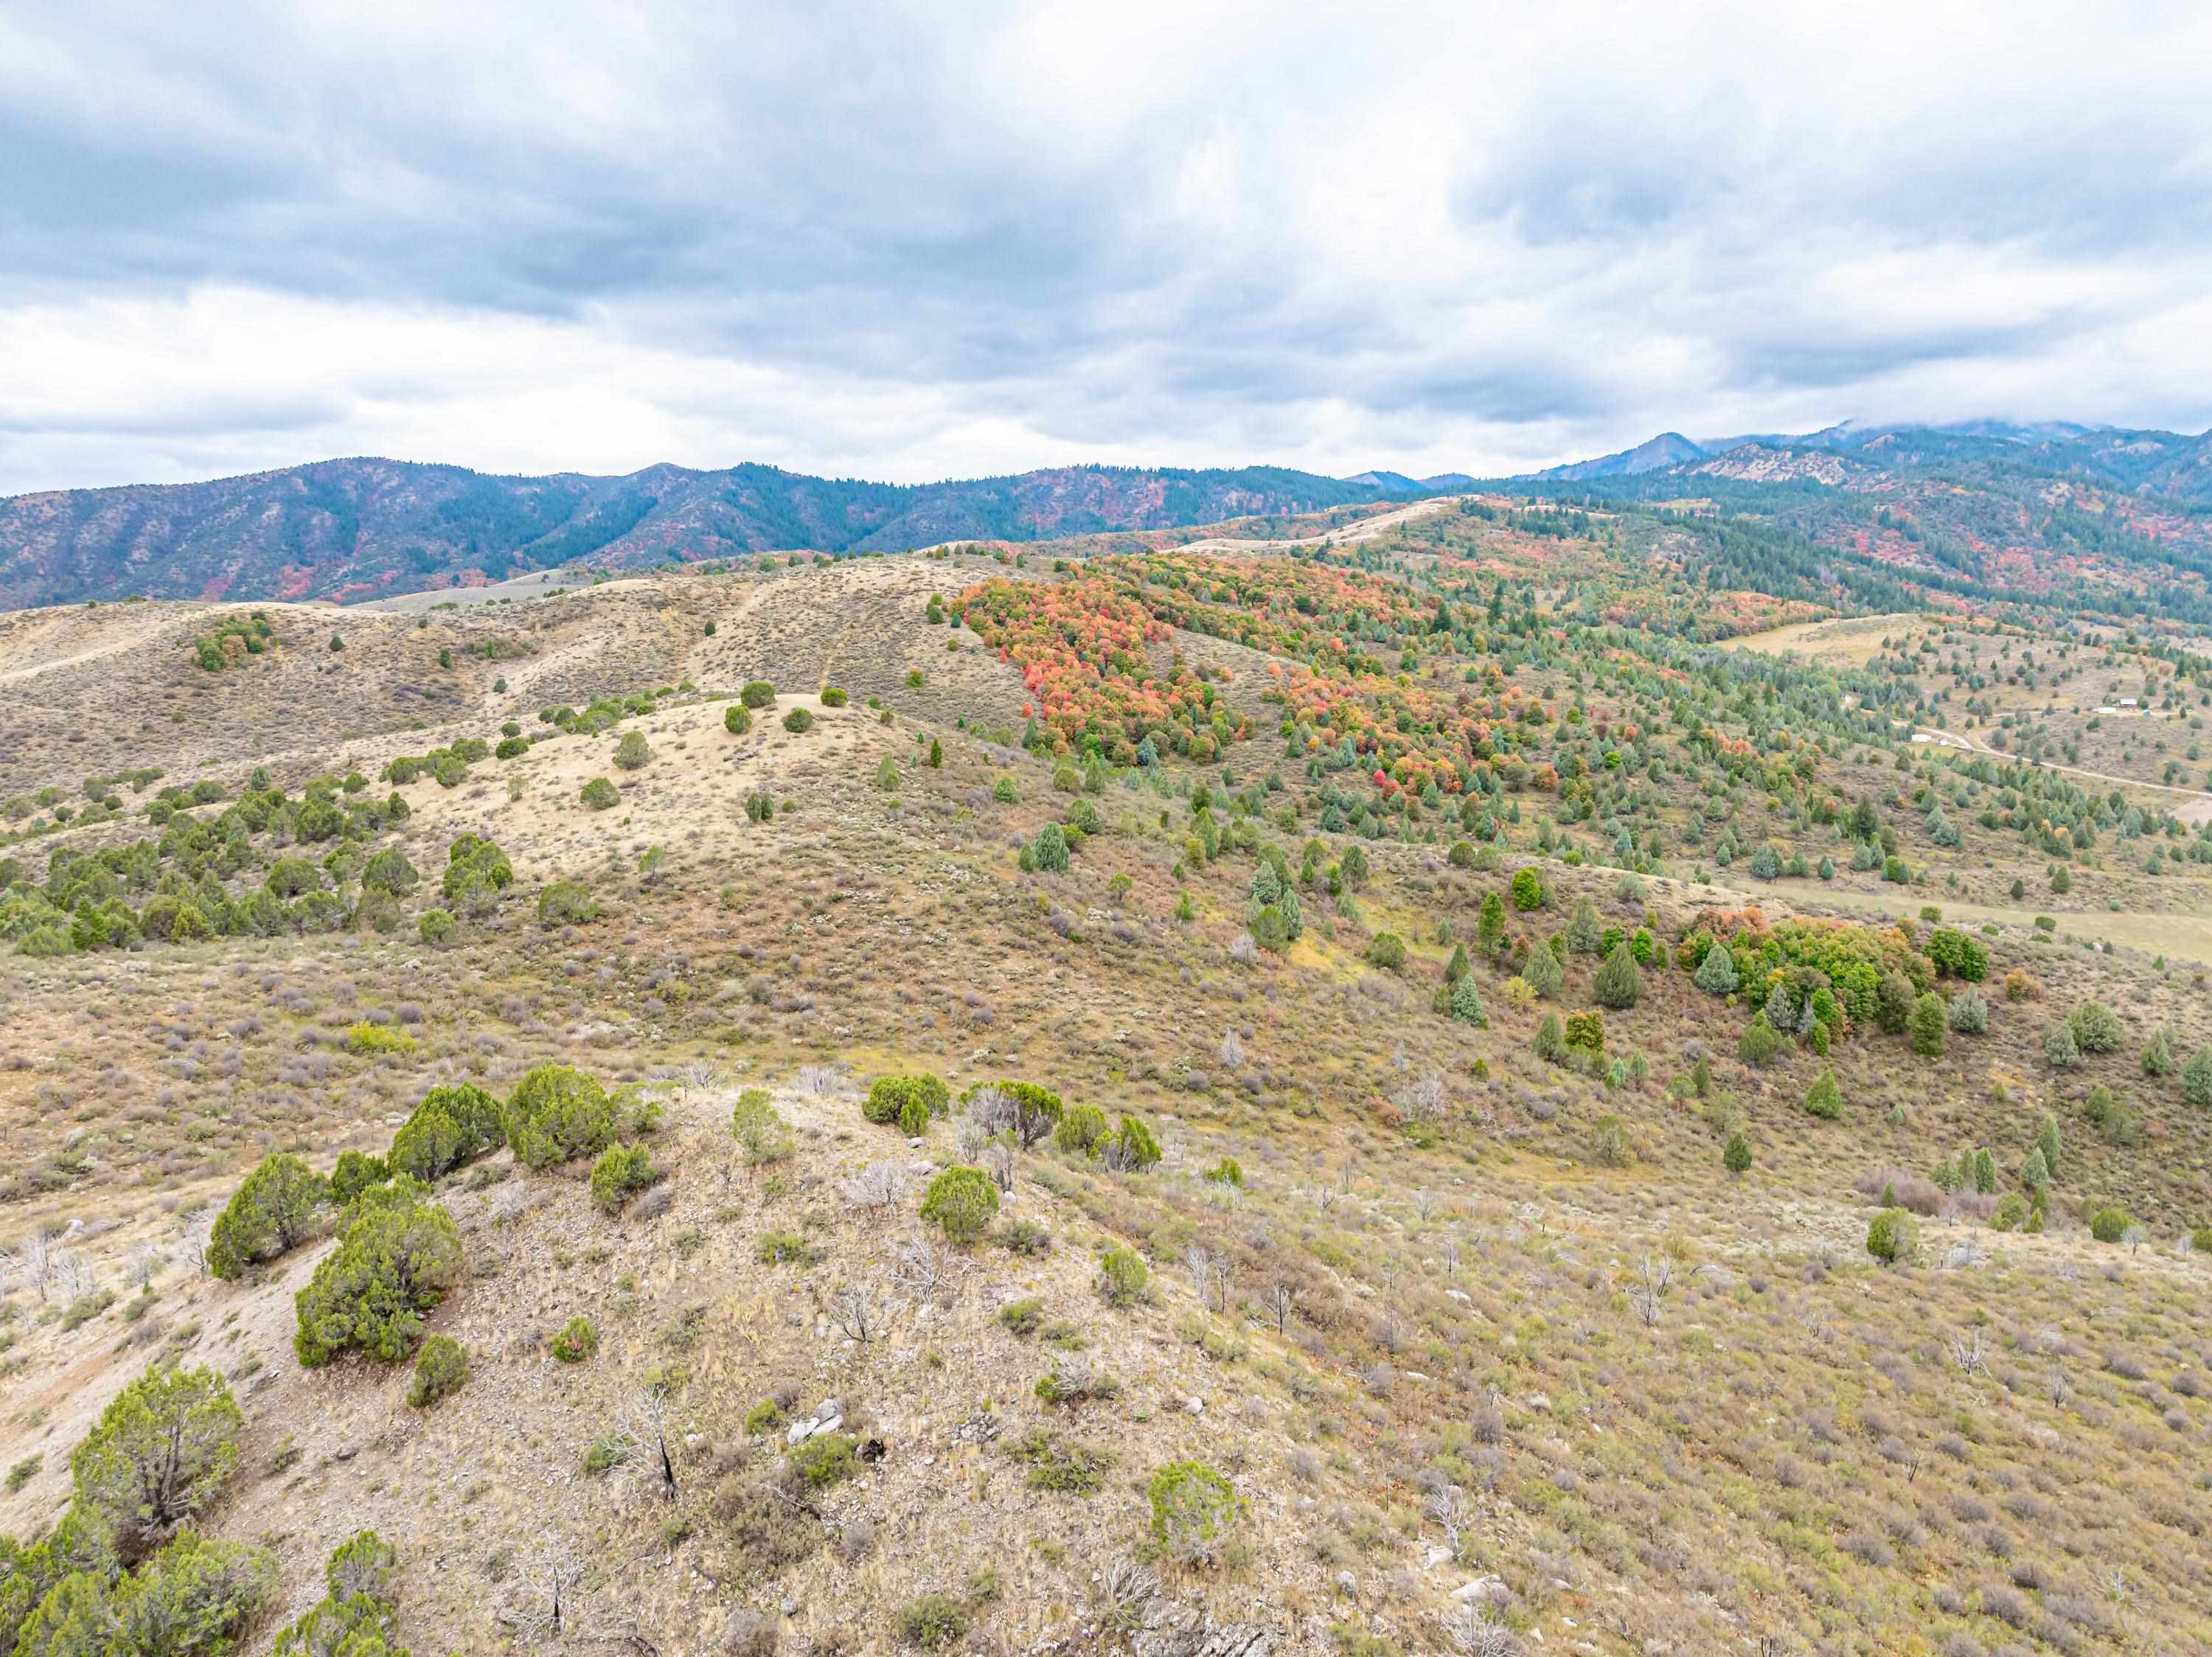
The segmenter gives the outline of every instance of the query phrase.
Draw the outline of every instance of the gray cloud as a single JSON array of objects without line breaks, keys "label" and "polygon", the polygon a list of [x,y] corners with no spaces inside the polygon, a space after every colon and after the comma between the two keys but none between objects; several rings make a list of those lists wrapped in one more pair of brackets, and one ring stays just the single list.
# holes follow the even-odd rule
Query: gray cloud
[{"label": "gray cloud", "polygon": [[412,457],[544,469],[752,459],[869,476],[945,475],[1074,459],[1499,469],[1620,446],[1662,428],[1729,429],[1988,412],[2201,427],[2212,420],[2212,345],[2201,274],[2212,247],[2212,40],[2192,8],[2035,6],[1966,21],[1915,4],[1863,6],[1843,34],[1830,17],[1694,3],[1641,18],[1594,3],[1507,19],[1456,5],[1132,4],[1111,11],[1006,0],[966,7],[390,4],[346,16],[295,0],[184,9],[140,0],[35,0],[0,17],[0,490],[191,473],[401,446]]}]

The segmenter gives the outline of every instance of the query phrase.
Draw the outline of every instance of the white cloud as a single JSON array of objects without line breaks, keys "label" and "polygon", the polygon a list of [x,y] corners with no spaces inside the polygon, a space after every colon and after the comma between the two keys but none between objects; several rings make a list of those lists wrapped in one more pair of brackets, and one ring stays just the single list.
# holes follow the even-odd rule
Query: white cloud
[{"label": "white cloud", "polygon": [[528,471],[761,461],[903,481],[1071,460],[1504,471],[1625,445],[1667,426],[1697,433],[1990,413],[2200,427],[2212,420],[2212,347],[2201,274],[2212,251],[2212,21],[2185,6],[1542,8],[1229,3],[879,5],[320,7],[285,0],[228,11],[45,0],[0,16],[0,151],[15,158],[0,294],[0,490],[222,472],[356,452]]}]

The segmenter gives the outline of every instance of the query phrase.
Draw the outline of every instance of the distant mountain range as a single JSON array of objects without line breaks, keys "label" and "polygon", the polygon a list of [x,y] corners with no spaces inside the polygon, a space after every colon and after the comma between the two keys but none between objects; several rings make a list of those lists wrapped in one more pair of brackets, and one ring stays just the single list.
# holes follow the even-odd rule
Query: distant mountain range
[{"label": "distant mountain range", "polygon": [[[617,570],[782,549],[870,552],[969,539],[1018,542],[1109,531],[1164,529],[1486,487],[1530,495],[1726,496],[1736,510],[1775,511],[1793,495],[1887,491],[1934,491],[1921,515],[1988,545],[2004,542],[2006,519],[2048,517],[2059,482],[2133,496],[2130,533],[2164,534],[2141,515],[2179,512],[2191,546],[2212,531],[2212,437],[2054,422],[2030,425],[1987,420],[1936,426],[1846,423],[1812,433],[1695,440],[1669,430],[1630,449],[1486,484],[1457,472],[1421,478],[1380,468],[1340,478],[1282,468],[1141,469],[1079,466],[912,486],[823,478],[750,464],[707,472],[662,465],[617,478],[567,473],[527,478],[373,458],[337,460],[202,483],[55,491],[0,499],[0,609],[127,597],[362,600],[580,564]],[[1796,527],[1825,543],[1843,532],[1794,508]],[[2063,522],[2066,545],[2095,538],[2091,523]],[[1965,489],[1982,519],[1942,495]]]},{"label": "distant mountain range", "polygon": [[615,569],[775,550],[887,551],[963,539],[1020,541],[1096,532],[1176,527],[1244,516],[1289,515],[1465,486],[1462,476],[1420,480],[1383,471],[1342,479],[1274,467],[1207,470],[1066,466],[996,478],[906,486],[816,478],[754,464],[706,472],[662,465],[622,477],[490,475],[449,466],[349,458],[201,483],[57,491],[0,499],[0,609],[125,597],[358,600],[582,563]]},{"label": "distant mountain range", "polygon": [[1998,472],[2068,478],[2187,503],[2212,503],[2212,432],[2195,436],[2061,422],[2017,423],[1990,419],[1930,426],[1850,421],[1806,435],[1753,434],[1697,441],[1669,430],[1630,449],[1523,475],[1544,482],[1626,478],[1676,471],[1771,482],[1807,480],[1840,484],[1850,476],[1849,467],[1814,462],[1813,456],[1841,456],[1870,468],[1919,470],[1954,466],[1978,475]]}]

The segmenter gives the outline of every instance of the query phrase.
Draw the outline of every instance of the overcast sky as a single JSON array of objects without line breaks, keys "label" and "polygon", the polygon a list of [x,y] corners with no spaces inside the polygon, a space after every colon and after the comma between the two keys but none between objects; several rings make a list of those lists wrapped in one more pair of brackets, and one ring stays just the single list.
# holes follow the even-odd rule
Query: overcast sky
[{"label": "overcast sky", "polygon": [[2203,429],[2212,406],[2212,6],[2099,4],[1519,5],[1112,1],[500,3],[20,0],[0,9],[0,490],[215,476],[339,454],[376,454],[526,472],[759,462],[905,482],[1079,461],[1503,472],[1623,447],[1662,430],[1809,429],[1840,418],[2063,417]]}]

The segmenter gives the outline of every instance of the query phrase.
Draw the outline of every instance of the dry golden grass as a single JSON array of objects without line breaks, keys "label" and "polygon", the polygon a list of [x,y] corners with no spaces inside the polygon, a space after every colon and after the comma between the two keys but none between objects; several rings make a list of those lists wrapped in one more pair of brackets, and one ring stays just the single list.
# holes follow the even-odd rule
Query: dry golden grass
[{"label": "dry golden grass", "polygon": [[[720,1650],[736,1610],[775,1620],[787,1652],[889,1652],[899,1606],[932,1591],[966,1603],[976,1651],[1117,1650],[1095,1579],[1151,1551],[1146,1481],[1183,1457],[1227,1472],[1248,1505],[1231,1550],[1205,1568],[1163,1560],[1149,1652],[1181,1621],[1273,1630],[1275,1653],[1445,1652],[1455,1591],[1478,1582],[1534,1650],[2204,1651],[2212,1639],[2204,1264],[2183,1234],[2212,1218],[2204,1114],[2135,1061],[2151,1029],[2212,1037],[2202,987],[2144,959],[2037,942],[2017,912],[1851,877],[1756,888],[1770,909],[1938,901],[1950,921],[1993,922],[1990,1031],[1926,1062],[1873,1032],[1837,1050],[1844,1119],[1807,1116],[1811,1053],[1756,1071],[1733,1057],[1742,1018],[1668,971],[1607,1023],[1609,1054],[1644,1059],[1649,1077],[1611,1087],[1532,1057],[1536,1020],[1478,967],[1491,1025],[1475,1030],[1428,1010],[1450,947],[1508,874],[1452,868],[1442,843],[1372,843],[1376,876],[1342,917],[1317,892],[1285,957],[1239,959],[1249,857],[1178,874],[1190,773],[1091,797],[1107,825],[1063,875],[1022,875],[1015,846],[1066,808],[1048,765],[977,734],[1018,717],[1019,679],[919,618],[928,593],[962,585],[958,562],[915,558],[660,585],[550,600],[504,702],[480,691],[458,722],[318,744],[343,679],[277,664],[300,708],[270,755],[283,777],[382,761],[593,691],[775,679],[783,695],[738,738],[703,697],[403,791],[424,909],[454,835],[487,833],[510,854],[518,885],[445,949],[370,933],[0,962],[0,1112],[14,1152],[0,1240],[46,1229],[118,1298],[76,1323],[62,1286],[9,1280],[0,1424],[26,1478],[0,1497],[0,1528],[30,1535],[66,1504],[68,1453],[118,1386],[157,1356],[229,1374],[248,1421],[240,1472],[210,1527],[278,1549],[289,1615],[313,1599],[331,1544],[368,1524],[402,1550],[401,1638],[416,1650],[506,1650],[548,1534],[586,1565],[580,1639],[642,1638],[660,1652]],[[468,1075],[498,1092],[552,1059],[664,1093],[660,1194],[614,1219],[592,1206],[578,1167],[532,1175],[501,1152],[445,1183],[473,1274],[429,1321],[470,1348],[469,1385],[433,1412],[405,1408],[406,1368],[296,1366],[291,1301],[326,1244],[314,1241],[237,1285],[201,1277],[182,1254],[195,1228],[268,1151],[378,1150],[429,1085]],[[878,1161],[925,1172],[976,1153],[949,1119],[913,1147],[859,1114],[868,1079],[924,1068],[952,1087],[1018,1076],[1153,1124],[1166,1160],[1133,1176],[1040,1148],[1018,1156],[1005,1213],[1052,1234],[1039,1257],[988,1242],[952,1260],[939,1301],[896,1280],[922,1178],[881,1213],[848,1202],[845,1180]],[[2046,1233],[1994,1233],[1974,1201],[1932,1203],[1917,1266],[1880,1269],[1862,1246],[1876,1193],[1981,1144],[2011,1173],[2049,1112],[2067,1145]],[[779,1392],[802,1410],[833,1396],[884,1455],[764,1532],[749,1503],[782,1456],[745,1418]],[[581,1471],[586,1453],[655,1379],[676,1400],[676,1499]],[[2122,1016],[2124,1047],[2059,1075],[2039,1061],[2042,1022],[2093,996]],[[1033,1489],[1016,1448],[1034,1429],[1113,1456],[1094,1495]],[[746,1167],[726,1128],[735,1093],[765,1085],[797,1135],[788,1161]],[[1553,865],[1552,928],[1585,892],[1611,924],[1643,918],[1610,871]],[[1034,1383],[1076,1344],[1121,1391],[1071,1409],[1040,1402]],[[1150,1260],[1151,1298],[1116,1311],[1092,1287],[1101,1252],[1121,1245]],[[590,884],[599,918],[548,932],[531,903],[556,877]],[[2140,1250],[2094,1242],[2078,1211],[2114,1201],[2149,1225]],[[362,1058],[336,1038],[380,1014],[417,1039],[410,1055]],[[2107,1143],[2081,1113],[2096,1083],[2127,1099],[2140,1136]],[[1954,868],[1993,894],[2012,864],[1972,825]],[[1644,898],[1665,929],[1714,892],[1652,878]],[[549,1338],[579,1313],[602,1335],[591,1362],[556,1363]],[[852,1340],[834,1317],[847,1288],[881,1310],[880,1337]],[[1432,1076],[1443,1101],[1433,1139],[1391,1124]],[[1674,1098],[1699,1042],[1714,1053],[1714,1100]],[[1755,1160],[1740,1179],[1721,1167],[1719,1124],[1741,1124]],[[1362,959],[1384,926],[1412,946],[1402,974]],[[2008,1005],[1995,984],[2014,964],[2042,980],[2042,999]],[[597,775],[626,784],[617,807],[590,813],[576,795]],[[805,1239],[811,1263],[763,1264],[768,1233]],[[1608,1115],[1636,1153],[1620,1167],[1591,1154]],[[161,726],[111,739],[125,757],[164,752]],[[1585,1005],[1592,962],[1575,956],[1560,1007]],[[655,755],[625,774],[611,754],[630,728]],[[39,644],[38,678],[98,632]],[[753,823],[743,801],[759,788],[793,808]],[[1038,1327],[1018,1333],[999,1312],[1033,1296]],[[233,751],[207,770],[235,783],[252,761]],[[1242,1188],[1204,1177],[1232,1156]]]}]

